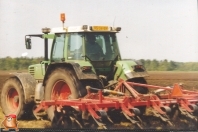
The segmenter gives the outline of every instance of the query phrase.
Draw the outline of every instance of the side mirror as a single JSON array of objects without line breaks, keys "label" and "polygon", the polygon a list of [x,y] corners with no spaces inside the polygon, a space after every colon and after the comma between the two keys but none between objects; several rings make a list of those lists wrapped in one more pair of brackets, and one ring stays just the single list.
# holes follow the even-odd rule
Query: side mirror
[{"label": "side mirror", "polygon": [[25,39],[26,49],[31,49],[31,39],[30,38],[27,38]]}]

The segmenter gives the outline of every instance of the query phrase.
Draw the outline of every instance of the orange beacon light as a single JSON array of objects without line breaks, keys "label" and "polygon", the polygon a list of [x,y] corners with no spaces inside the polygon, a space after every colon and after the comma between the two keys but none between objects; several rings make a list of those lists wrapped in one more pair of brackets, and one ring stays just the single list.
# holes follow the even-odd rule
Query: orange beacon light
[{"label": "orange beacon light", "polygon": [[61,21],[64,23],[65,21],[65,13],[61,13],[60,16]]}]

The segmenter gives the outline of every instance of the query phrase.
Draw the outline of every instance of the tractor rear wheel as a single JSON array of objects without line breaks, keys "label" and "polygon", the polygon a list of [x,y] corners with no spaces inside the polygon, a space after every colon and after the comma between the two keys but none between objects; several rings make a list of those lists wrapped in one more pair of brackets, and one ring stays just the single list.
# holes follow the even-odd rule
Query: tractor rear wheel
[{"label": "tractor rear wheel", "polygon": [[[54,70],[49,77],[46,83],[45,90],[45,100],[49,100],[64,99],[76,99],[80,97],[85,95],[87,93],[85,92],[84,91],[84,95],[80,95],[78,89],[80,90],[81,89],[82,91],[83,88],[79,80],[78,80],[76,75],[73,70],[66,68],[59,68],[55,70]],[[55,107],[53,106],[52,106],[47,109],[48,118],[53,122],[54,116]]]},{"label": "tractor rear wheel", "polygon": [[12,114],[16,114],[17,118],[20,119],[21,119],[24,114],[25,108],[24,98],[24,94],[22,86],[20,82],[17,78],[13,77],[7,80],[3,86],[1,94],[1,106],[4,114],[7,115]]}]

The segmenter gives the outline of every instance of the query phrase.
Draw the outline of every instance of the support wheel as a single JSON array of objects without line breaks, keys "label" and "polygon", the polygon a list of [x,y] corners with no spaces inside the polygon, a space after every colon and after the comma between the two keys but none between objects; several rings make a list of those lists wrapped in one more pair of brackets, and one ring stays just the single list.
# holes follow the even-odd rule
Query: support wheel
[{"label": "support wheel", "polygon": [[7,80],[3,86],[1,94],[1,106],[4,114],[7,115],[12,114],[16,114],[18,119],[21,119],[24,114],[25,109],[24,98],[24,94],[22,86],[20,82],[17,78],[13,77]]},{"label": "support wheel", "polygon": [[[76,75],[72,69],[66,68],[59,68],[55,70],[54,70],[48,78],[45,88],[45,100],[49,100],[64,99],[76,99],[80,97],[82,97],[86,95],[86,89],[82,87],[82,86]],[[54,116],[55,108],[54,106],[50,106],[47,111],[48,117],[53,122],[56,117]],[[56,111],[60,112],[60,107],[59,109],[57,106]]]}]

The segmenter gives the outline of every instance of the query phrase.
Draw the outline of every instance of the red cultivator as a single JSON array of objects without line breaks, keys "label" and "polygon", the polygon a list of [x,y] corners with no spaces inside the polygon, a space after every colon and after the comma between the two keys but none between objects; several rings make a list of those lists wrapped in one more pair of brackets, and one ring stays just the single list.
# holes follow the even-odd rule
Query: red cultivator
[{"label": "red cultivator", "polygon": [[[153,91],[153,94],[147,95],[143,95],[139,94],[140,100],[144,99],[144,98],[149,96],[151,97],[147,98],[147,102],[151,102],[149,106],[152,107],[153,111],[156,111],[152,113],[155,115],[157,114],[163,121],[167,122],[172,125],[173,122],[175,124],[172,126],[176,126],[178,125],[175,120],[175,118],[178,118],[180,120],[182,116],[186,118],[188,121],[188,123],[193,122],[195,128],[196,126],[197,128],[197,121],[198,101],[198,92],[194,91],[185,90],[178,84],[173,84],[175,85],[171,88],[172,87],[165,87],[150,85],[140,84],[138,83],[128,82],[126,83],[132,87],[135,86],[139,86],[146,87],[152,89],[158,89],[155,91]],[[165,117],[167,118],[161,118],[161,116]],[[188,127],[185,129],[189,129]]]},{"label": "red cultivator", "polygon": [[[40,111],[45,110],[49,108],[54,106],[54,119],[52,122],[53,125],[58,126],[63,126],[69,128],[89,128],[96,125],[101,128],[107,129],[115,126],[114,124],[121,123],[124,119],[125,123],[127,120],[129,125],[130,122],[129,128],[134,129],[134,128],[143,129],[144,127],[148,128],[144,121],[147,116],[145,111],[149,108],[153,116],[159,119],[164,122],[165,126],[169,125],[172,129],[174,127],[175,117],[176,113],[178,112],[182,115],[194,121],[194,125],[197,121],[196,112],[198,109],[198,92],[184,90],[176,83],[173,88],[168,87],[164,87],[142,84],[130,82],[120,81],[113,90],[103,89],[101,90],[87,86],[87,93],[88,93],[85,97],[78,99],[56,100],[50,100],[42,101],[40,105],[34,110],[34,113],[38,113]],[[140,94],[132,88],[136,85],[154,89],[158,89],[152,93],[148,94]],[[97,93],[90,92],[97,89]],[[95,121],[89,121],[93,119]]]}]

